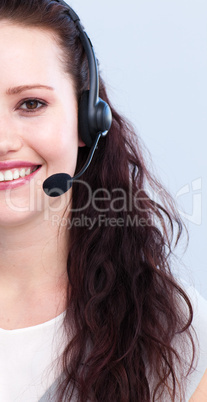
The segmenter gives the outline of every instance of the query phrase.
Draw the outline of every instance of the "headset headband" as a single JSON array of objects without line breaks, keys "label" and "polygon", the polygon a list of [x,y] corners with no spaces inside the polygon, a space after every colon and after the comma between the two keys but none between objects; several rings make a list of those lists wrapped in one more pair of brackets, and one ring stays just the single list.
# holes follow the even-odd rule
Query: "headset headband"
[{"label": "headset headband", "polygon": [[52,197],[56,197],[68,191],[72,185],[73,181],[78,179],[86,170],[90,164],[97,146],[99,139],[107,134],[112,122],[112,116],[110,107],[106,102],[99,98],[99,82],[97,62],[91,41],[82,27],[78,16],[71,7],[62,0],[55,0],[65,7],[65,13],[67,13],[78,29],[80,39],[82,43],[88,60],[89,72],[89,90],[83,92],[79,101],[78,112],[78,117],[79,133],[84,143],[91,148],[86,161],[81,170],[73,177],[72,177],[66,173],[58,173],[51,176],[46,179],[43,184],[43,188],[46,194]]},{"label": "headset headband", "polygon": [[99,85],[98,68],[96,58],[92,44],[87,34],[82,27],[80,23],[80,18],[70,6],[62,0],[55,0],[66,8],[65,11],[69,16],[76,26],[78,30],[80,39],[84,48],[87,57],[89,69],[89,91],[85,91],[83,95],[83,99],[79,107],[79,122],[80,134],[86,145],[91,146],[97,134],[101,132],[102,136],[106,135],[111,125],[111,111],[107,103],[99,98]]}]

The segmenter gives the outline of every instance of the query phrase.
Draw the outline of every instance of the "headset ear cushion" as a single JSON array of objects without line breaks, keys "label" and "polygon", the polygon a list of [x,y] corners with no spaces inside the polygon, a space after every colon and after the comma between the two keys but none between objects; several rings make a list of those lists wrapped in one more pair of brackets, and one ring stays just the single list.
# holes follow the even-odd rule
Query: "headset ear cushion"
[{"label": "headset ear cushion", "polygon": [[78,116],[78,120],[79,134],[81,138],[86,145],[86,146],[91,147],[93,142],[90,132],[89,128],[88,117],[88,107],[89,95],[89,91],[87,90],[88,91],[84,91],[79,101]]}]

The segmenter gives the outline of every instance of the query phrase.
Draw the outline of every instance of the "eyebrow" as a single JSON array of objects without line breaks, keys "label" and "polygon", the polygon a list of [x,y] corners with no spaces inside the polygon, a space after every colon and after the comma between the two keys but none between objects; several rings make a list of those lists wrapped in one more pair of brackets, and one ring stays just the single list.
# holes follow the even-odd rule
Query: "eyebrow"
[{"label": "eyebrow", "polygon": [[34,89],[42,89],[53,90],[55,89],[49,86],[38,84],[34,84],[36,85],[27,85],[19,86],[11,88],[9,88],[6,92],[7,95],[10,95],[19,94],[24,91]]}]

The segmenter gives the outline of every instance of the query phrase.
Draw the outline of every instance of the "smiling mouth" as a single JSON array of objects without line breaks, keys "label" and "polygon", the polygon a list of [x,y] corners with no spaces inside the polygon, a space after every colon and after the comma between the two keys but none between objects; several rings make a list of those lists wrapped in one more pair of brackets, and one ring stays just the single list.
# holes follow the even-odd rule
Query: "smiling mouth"
[{"label": "smiling mouth", "polygon": [[0,170],[0,182],[4,182],[13,181],[23,178],[30,175],[40,168],[40,165],[33,167],[23,167],[11,169],[4,170]]}]

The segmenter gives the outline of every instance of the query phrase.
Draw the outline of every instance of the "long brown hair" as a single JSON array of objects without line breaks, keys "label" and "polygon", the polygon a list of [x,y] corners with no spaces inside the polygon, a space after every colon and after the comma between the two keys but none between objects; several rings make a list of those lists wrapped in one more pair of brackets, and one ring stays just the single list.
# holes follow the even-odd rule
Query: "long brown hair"
[{"label": "long brown hair", "polygon": [[[183,226],[171,196],[148,170],[144,156],[143,145],[128,122],[118,114],[111,104],[113,121],[109,134],[101,140],[90,166],[81,179],[73,184],[70,238],[70,249],[67,268],[70,286],[68,293],[68,305],[64,325],[69,341],[62,358],[64,376],[58,390],[57,401],[68,400],[75,389],[78,394],[79,401],[84,402],[88,400],[102,402],[146,402],[158,400],[183,400],[183,380],[191,370],[194,358],[194,344],[191,327],[193,313],[191,304],[183,289],[178,285],[171,271],[171,266],[174,249],[180,238]],[[0,17],[25,26],[41,27],[54,32],[56,39],[63,50],[63,67],[73,78],[78,99],[84,89],[88,89],[88,69],[87,60],[75,26],[65,12],[65,7],[55,1],[43,0],[0,0]],[[88,154],[88,147],[79,149],[77,164],[77,171],[83,166]],[[110,104],[104,83],[100,77],[100,97]],[[189,355],[189,361],[184,361],[184,345]],[[71,341],[71,324],[73,328],[73,337]]]}]

